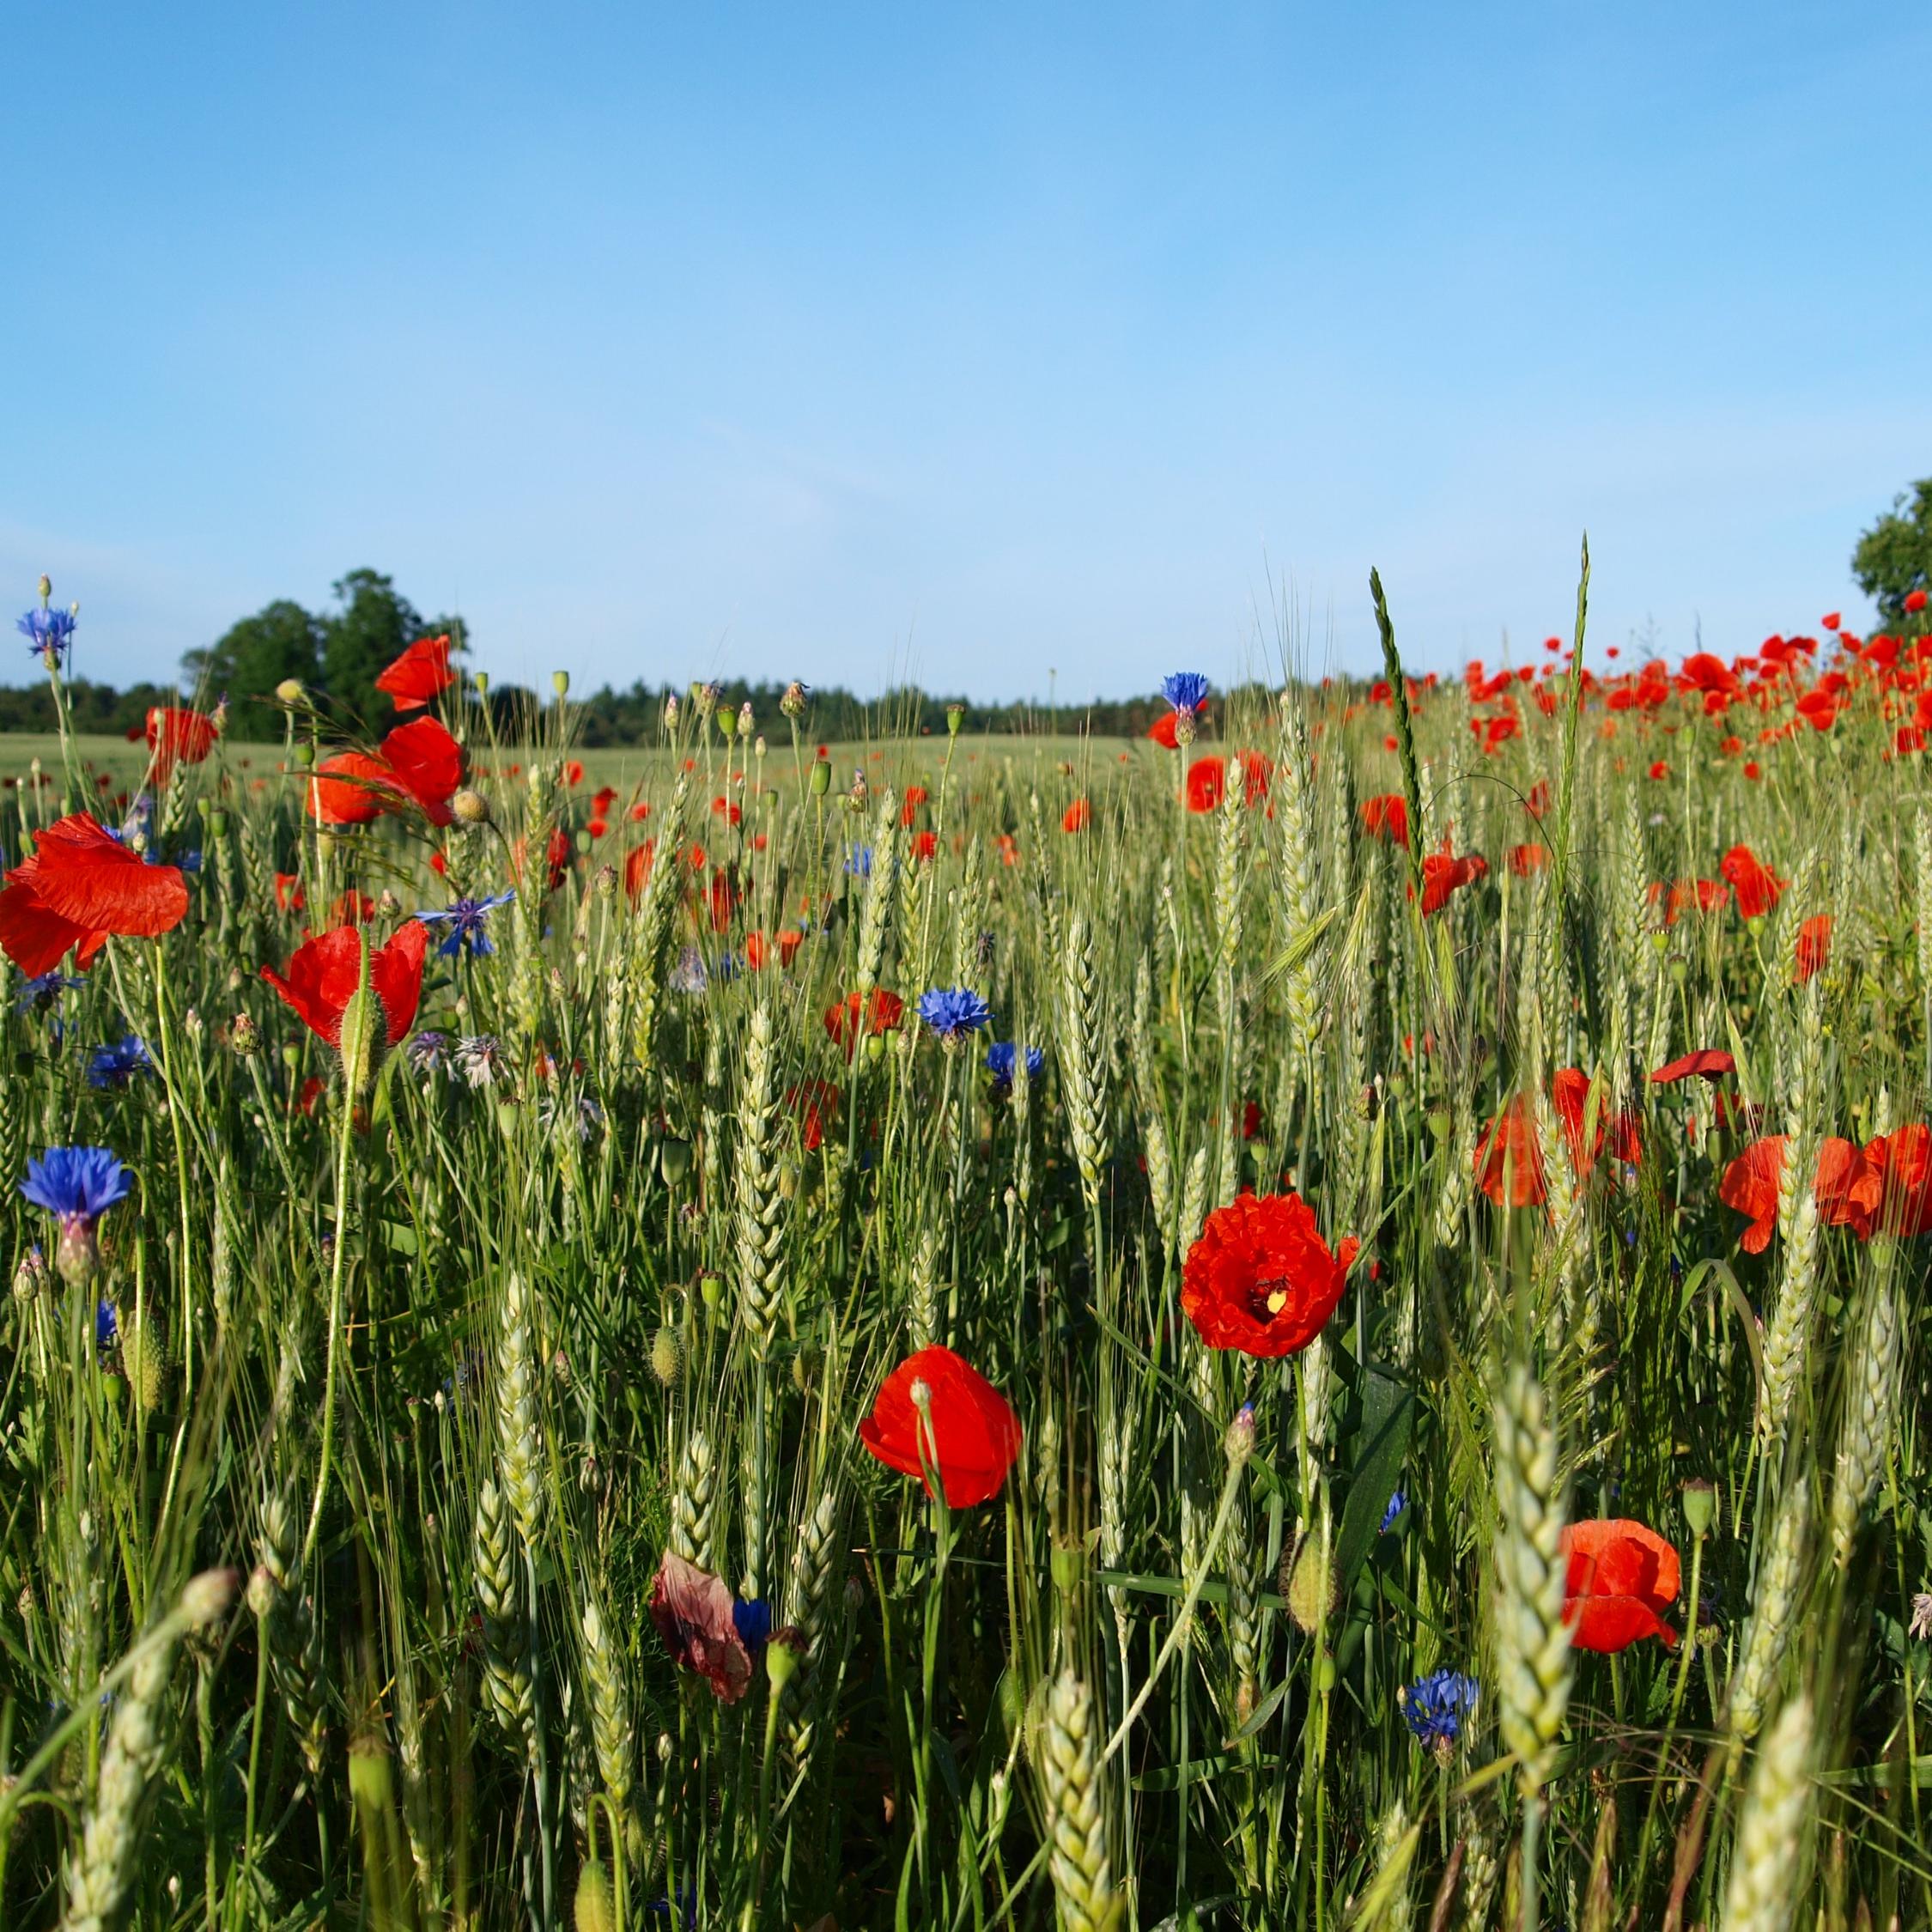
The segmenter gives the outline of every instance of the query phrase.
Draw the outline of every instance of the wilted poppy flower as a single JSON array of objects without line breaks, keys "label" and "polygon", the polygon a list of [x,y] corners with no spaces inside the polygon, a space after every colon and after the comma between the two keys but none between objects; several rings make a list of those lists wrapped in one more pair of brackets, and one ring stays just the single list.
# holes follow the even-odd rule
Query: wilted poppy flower
[{"label": "wilted poppy flower", "polygon": [[450,662],[451,636],[445,634],[415,641],[376,677],[375,687],[392,696],[398,711],[422,708],[457,680]]},{"label": "wilted poppy flower", "polygon": [[[1789,1145],[1784,1136],[1771,1136],[1753,1142],[1728,1163],[1719,1184],[1719,1200],[1751,1219],[1741,1239],[1745,1253],[1763,1253],[1777,1227],[1780,1178]],[[1814,1197],[1827,1224],[1867,1229],[1878,1202],[1878,1193],[1860,1150],[1849,1141],[1835,1136],[1822,1140],[1814,1185]]]},{"label": "wilted poppy flower", "polygon": [[1652,1084],[1672,1084],[1689,1078],[1702,1077],[1713,1080],[1735,1074],[1736,1070],[1734,1055],[1721,1049],[1698,1049],[1669,1063],[1649,1075]]},{"label": "wilted poppy flower", "polygon": [[1728,850],[1720,864],[1720,871],[1734,889],[1740,914],[1747,920],[1762,916],[1773,909],[1787,883],[1764,865],[1748,846],[1741,844]]},{"label": "wilted poppy flower", "polygon": [[1408,816],[1406,799],[1400,793],[1389,793],[1370,798],[1363,801],[1359,808],[1364,834],[1406,848],[1409,841]]},{"label": "wilted poppy flower", "polygon": [[863,1035],[880,1035],[899,1026],[903,1012],[903,1003],[899,996],[883,987],[874,987],[868,997],[854,991],[826,1009],[823,1022],[834,1042],[843,1047],[849,1060],[857,1039]]},{"label": "wilted poppy flower", "polygon": [[1247,1193],[1212,1213],[1184,1261],[1182,1309],[1207,1346],[1264,1358],[1284,1357],[1305,1348],[1320,1333],[1342,1297],[1348,1271],[1360,1247],[1354,1236],[1345,1238],[1333,1255],[1323,1242],[1314,1212],[1297,1194],[1261,1197]]},{"label": "wilted poppy flower", "polygon": [[[291,958],[285,976],[264,965],[260,975],[316,1035],[331,1046],[340,1047],[343,1015],[357,990],[362,940],[358,927],[345,925],[306,942]],[[413,1027],[419,1000],[428,935],[424,925],[411,918],[384,946],[369,953],[368,981],[382,1012],[387,1045],[397,1046]]]},{"label": "wilted poppy flower", "polygon": [[1564,1612],[1575,1648],[1599,1653],[1617,1653],[1647,1636],[1661,1637],[1668,1648],[1676,1646],[1678,1634],[1662,1621],[1662,1614],[1678,1599],[1680,1585],[1680,1562],[1674,1546],[1643,1523],[1629,1519],[1596,1519],[1568,1525],[1561,1543],[1567,1559]]},{"label": "wilted poppy flower", "polygon": [[1807,918],[1800,927],[1795,950],[1795,978],[1801,983],[1811,981],[1828,963],[1833,919],[1826,914]]},{"label": "wilted poppy flower", "polygon": [[146,715],[145,738],[149,750],[149,768],[156,786],[166,786],[177,763],[197,764],[206,760],[219,733],[216,719],[194,710],[173,707],[150,707]]},{"label": "wilted poppy flower", "polygon": [[1023,1437],[1019,1420],[1005,1398],[963,1359],[941,1346],[918,1351],[898,1365],[883,1383],[870,1414],[859,1426],[860,1441],[877,1460],[903,1474],[926,1479],[927,1467],[936,1468],[948,1507],[969,1507],[997,1495],[1019,1453]]},{"label": "wilted poppy flower", "polygon": [[1208,755],[1195,759],[1189,766],[1187,777],[1186,800],[1188,811],[1195,813],[1207,813],[1218,809],[1223,801],[1225,789],[1225,762],[1218,755]]},{"label": "wilted poppy flower", "polygon": [[744,1696],[753,1677],[750,1653],[740,1629],[740,1613],[753,1607],[739,1604],[723,1581],[667,1550],[653,1583],[649,1608],[652,1619],[675,1662],[704,1678],[720,1703],[733,1704]]},{"label": "wilted poppy flower", "polygon": [[1088,801],[1083,798],[1074,800],[1066,810],[1061,821],[1063,832],[1075,834],[1084,831],[1090,825],[1091,814]]},{"label": "wilted poppy flower", "polygon": [[188,908],[188,896],[183,872],[174,866],[147,864],[84,812],[63,818],[38,833],[33,855],[5,874],[6,884],[0,891],[0,946],[29,979],[50,972],[72,947],[84,969],[112,935],[157,937],[178,926]]}]

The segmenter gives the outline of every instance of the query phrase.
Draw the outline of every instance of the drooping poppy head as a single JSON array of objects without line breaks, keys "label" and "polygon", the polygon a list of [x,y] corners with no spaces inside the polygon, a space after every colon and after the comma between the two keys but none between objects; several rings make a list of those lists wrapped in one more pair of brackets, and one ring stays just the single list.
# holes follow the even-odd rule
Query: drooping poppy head
[{"label": "drooping poppy head", "polygon": [[1351,1236],[1332,1254],[1322,1239],[1313,1212],[1297,1193],[1261,1197],[1246,1194],[1211,1214],[1184,1262],[1182,1309],[1210,1347],[1236,1350],[1260,1359],[1279,1358],[1301,1352],[1319,1334],[1341,1298],[1359,1243]]},{"label": "drooping poppy head", "polygon": [[1225,762],[1219,756],[1211,754],[1195,759],[1189,765],[1187,776],[1186,803],[1188,811],[1196,814],[1211,812],[1219,808],[1225,792]]},{"label": "drooping poppy head", "polygon": [[1662,1614],[1677,1600],[1680,1587],[1680,1564],[1674,1547],[1647,1526],[1631,1519],[1601,1519],[1576,1522],[1565,1528],[1561,1546],[1567,1558],[1564,1613],[1575,1648],[1599,1653],[1618,1653],[1643,1637],[1656,1637],[1674,1648],[1678,1634],[1662,1621]]},{"label": "drooping poppy head", "polygon": [[887,1467],[924,1480],[932,1494],[928,1468],[936,1468],[948,1507],[970,1507],[997,1495],[1019,1453],[1023,1437],[1018,1419],[1004,1396],[964,1360],[942,1346],[919,1351],[896,1367],[882,1386],[870,1415],[860,1424],[860,1439],[869,1453]]},{"label": "drooping poppy head", "polygon": [[[360,929],[351,923],[304,942],[291,959],[285,975],[264,965],[260,975],[319,1037],[332,1047],[341,1046],[343,1017],[358,988],[361,941]],[[427,927],[412,918],[383,946],[369,953],[368,983],[381,1009],[387,1045],[394,1047],[412,1030],[418,1005],[428,937]]]},{"label": "drooping poppy head", "polygon": [[77,963],[87,967],[110,936],[157,937],[178,926],[189,908],[184,873],[174,866],[147,864],[86,813],[77,813],[47,826],[38,834],[33,855],[7,872],[0,897],[0,946],[29,979],[51,971],[70,949],[77,949]]},{"label": "drooping poppy head", "polygon": [[649,1608],[652,1620],[676,1663],[704,1678],[720,1704],[738,1702],[749,1688],[752,1676],[751,1656],[738,1627],[738,1605],[730,1589],[720,1579],[667,1550],[653,1583]]},{"label": "drooping poppy head", "polygon": [[194,710],[173,707],[149,708],[146,716],[145,738],[149,751],[149,766],[155,785],[166,786],[178,763],[197,764],[206,760],[219,733],[216,719]]},{"label": "drooping poppy head", "polygon": [[447,634],[416,640],[375,678],[376,688],[391,696],[398,711],[422,708],[457,681],[450,662],[452,638]]}]

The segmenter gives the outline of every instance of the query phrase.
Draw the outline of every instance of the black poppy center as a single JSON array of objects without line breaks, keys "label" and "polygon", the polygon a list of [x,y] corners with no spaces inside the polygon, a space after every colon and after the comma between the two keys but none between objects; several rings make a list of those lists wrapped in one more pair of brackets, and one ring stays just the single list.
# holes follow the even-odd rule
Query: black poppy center
[{"label": "black poppy center", "polygon": [[1249,1310],[1257,1321],[1265,1324],[1279,1315],[1286,1306],[1292,1291],[1291,1279],[1285,1275],[1260,1278],[1251,1285],[1247,1297]]}]

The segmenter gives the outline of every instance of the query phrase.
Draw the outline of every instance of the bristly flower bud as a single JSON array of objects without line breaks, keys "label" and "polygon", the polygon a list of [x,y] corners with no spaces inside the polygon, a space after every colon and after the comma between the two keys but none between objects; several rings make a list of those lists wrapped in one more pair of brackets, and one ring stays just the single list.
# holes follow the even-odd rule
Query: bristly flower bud
[{"label": "bristly flower bud", "polygon": [[51,601],[52,587],[51,578],[44,573],[39,580],[38,592],[43,606]]},{"label": "bristly flower bud", "polygon": [[465,827],[472,827],[487,823],[490,816],[488,801],[480,793],[471,787],[463,787],[453,794],[450,802],[451,815],[456,823]]},{"label": "bristly flower bud", "polygon": [[351,1103],[360,1099],[373,1084],[386,1038],[386,1024],[380,1001],[372,987],[365,985],[352,995],[343,1009],[339,1036],[341,1060],[347,1092]]},{"label": "bristly flower bud", "polygon": [[780,701],[780,708],[785,716],[794,720],[801,717],[806,708],[806,687],[801,681],[795,679],[788,683]]},{"label": "bristly flower bud", "polygon": [[15,1299],[26,1303],[35,1299],[46,1286],[48,1270],[41,1251],[37,1244],[29,1248],[19,1263],[13,1281],[13,1292]]},{"label": "bristly flower bud", "polygon": [[738,735],[742,738],[750,738],[755,730],[755,720],[751,704],[748,698],[741,705],[738,716],[737,725]]},{"label": "bristly flower bud", "polygon": [[291,708],[303,702],[305,693],[304,687],[299,679],[289,677],[283,680],[276,686],[275,695],[277,700],[284,708]]},{"label": "bristly flower bud", "polygon": [[667,730],[675,731],[678,722],[679,714],[679,702],[676,693],[671,693],[666,696],[664,709],[664,723]]},{"label": "bristly flower bud", "polygon": [[1252,1404],[1244,1404],[1231,1422],[1224,1436],[1224,1450],[1230,1465],[1237,1468],[1244,1466],[1253,1455],[1256,1439],[1256,1423]]}]

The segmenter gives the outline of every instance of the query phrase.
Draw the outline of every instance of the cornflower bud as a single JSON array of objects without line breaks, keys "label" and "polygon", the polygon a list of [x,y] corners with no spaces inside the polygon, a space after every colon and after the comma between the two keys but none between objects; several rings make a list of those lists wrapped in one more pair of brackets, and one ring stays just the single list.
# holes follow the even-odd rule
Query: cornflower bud
[{"label": "cornflower bud", "polygon": [[806,707],[806,686],[800,681],[794,679],[788,683],[780,701],[781,712],[789,719],[795,720],[802,716]]}]

